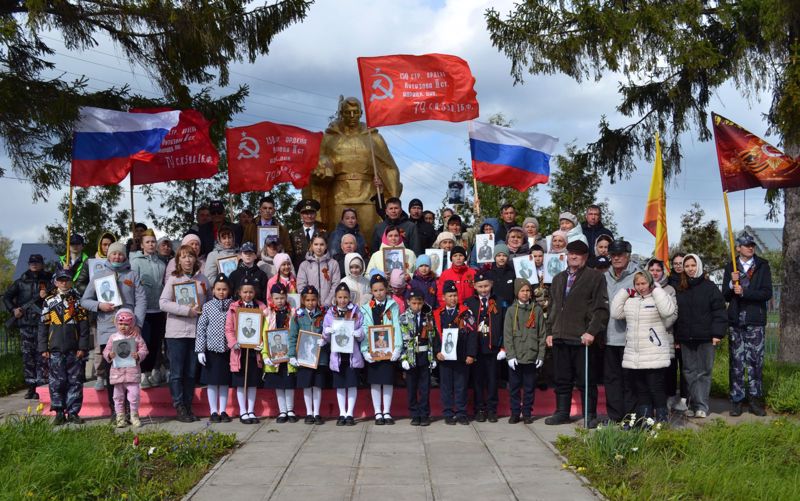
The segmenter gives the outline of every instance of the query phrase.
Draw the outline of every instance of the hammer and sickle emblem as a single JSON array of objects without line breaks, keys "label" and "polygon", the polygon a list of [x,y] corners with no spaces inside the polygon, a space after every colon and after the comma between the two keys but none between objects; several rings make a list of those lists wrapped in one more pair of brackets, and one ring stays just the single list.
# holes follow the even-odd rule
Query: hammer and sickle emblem
[{"label": "hammer and sickle emblem", "polygon": [[[392,79],[384,73],[380,73],[380,69],[376,68],[373,82],[372,83],[372,87],[373,91],[382,91],[379,95],[374,92],[370,95],[370,102],[376,100],[393,99],[393,89],[394,87]],[[385,80],[386,85],[383,84]]]},{"label": "hammer and sickle emblem", "polygon": [[239,150],[240,150],[237,159],[242,159],[259,158],[260,146],[258,142],[255,138],[249,137],[242,131],[242,138],[238,146]]}]

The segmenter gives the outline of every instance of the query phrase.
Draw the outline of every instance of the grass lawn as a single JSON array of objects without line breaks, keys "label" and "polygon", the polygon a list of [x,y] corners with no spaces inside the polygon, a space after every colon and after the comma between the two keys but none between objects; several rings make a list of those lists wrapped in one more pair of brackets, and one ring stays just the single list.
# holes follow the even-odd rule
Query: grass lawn
[{"label": "grass lawn", "polygon": [[177,500],[187,493],[217,461],[235,446],[235,436],[209,432],[181,435],[172,435],[164,431],[116,433],[110,425],[54,428],[45,416],[32,415],[16,419],[10,418],[0,425],[0,494],[1,499],[66,500]]},{"label": "grass lawn", "polygon": [[617,427],[605,427],[590,433],[580,429],[576,437],[559,437],[557,447],[570,460],[566,467],[575,469],[589,479],[600,492],[611,500],[658,499],[692,499],[763,500],[796,499],[800,490],[800,425],[793,421],[781,419],[766,423],[748,423],[731,426],[718,419],[698,431],[665,429],[658,431],[624,431]]},{"label": "grass lawn", "polygon": [[4,354],[0,356],[0,396],[4,396],[15,392],[25,387],[23,373],[22,355],[18,353]]}]

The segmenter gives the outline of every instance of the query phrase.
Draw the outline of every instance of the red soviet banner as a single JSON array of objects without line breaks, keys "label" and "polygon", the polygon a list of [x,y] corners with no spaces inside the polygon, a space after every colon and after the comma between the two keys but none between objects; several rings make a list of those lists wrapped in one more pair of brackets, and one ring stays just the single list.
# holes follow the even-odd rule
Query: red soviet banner
[{"label": "red soviet banner", "polygon": [[313,132],[297,127],[269,122],[261,122],[253,125],[226,129],[226,146],[229,180],[229,192],[234,193],[253,191],[269,191],[276,183],[291,182],[295,188],[301,188],[307,185],[311,174],[317,165],[323,133]]},{"label": "red soviet banner", "polygon": [[361,57],[357,59],[368,127],[380,126],[427,120],[439,120],[457,122],[478,118],[479,108],[474,88],[475,80],[466,61],[456,56],[441,54],[417,55],[393,55],[377,57]]},{"label": "red soviet banner", "polygon": [[[163,140],[159,151],[150,162],[133,161],[131,172],[133,184],[138,185],[178,180],[184,180],[213,177],[218,171],[219,154],[210,137],[210,122],[197,110],[181,110],[178,125],[170,130]],[[135,113],[155,113],[172,110],[169,108],[148,108],[144,109],[131,109]]]}]

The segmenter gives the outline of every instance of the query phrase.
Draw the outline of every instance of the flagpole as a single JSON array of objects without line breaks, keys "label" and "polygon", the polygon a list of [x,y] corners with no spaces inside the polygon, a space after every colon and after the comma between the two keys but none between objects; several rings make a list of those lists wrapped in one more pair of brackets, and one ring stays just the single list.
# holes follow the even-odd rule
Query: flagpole
[{"label": "flagpole", "polygon": [[478,190],[477,182],[473,172],[473,177],[474,199],[474,209],[476,216],[476,222],[480,217],[480,204]]},{"label": "flagpole", "polygon": [[[734,239],[732,230],[730,212],[727,191],[723,191],[723,196],[726,214],[728,229],[729,244],[732,262],[732,269],[733,273],[738,272],[737,267],[735,250],[734,245]],[[738,280],[734,282],[738,285]]]},{"label": "flagpole", "polygon": [[66,238],[66,254],[64,266],[65,270],[70,268],[70,245],[72,218],[73,196],[73,186],[70,179],[70,187],[68,205],[68,216]]},{"label": "flagpole", "polygon": [[138,247],[135,243],[135,227],[134,202],[134,186],[132,176],[132,170],[129,175],[130,185],[130,196],[131,218],[131,227],[132,237],[133,246],[138,249]]}]

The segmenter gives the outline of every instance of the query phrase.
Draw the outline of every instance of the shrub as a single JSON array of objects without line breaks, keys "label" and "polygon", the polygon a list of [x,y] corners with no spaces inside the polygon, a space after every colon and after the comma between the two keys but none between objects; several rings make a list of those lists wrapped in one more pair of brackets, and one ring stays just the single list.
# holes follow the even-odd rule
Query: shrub
[{"label": "shrub", "polygon": [[23,367],[21,354],[15,353],[10,354],[0,355],[0,396],[4,396],[15,392],[20,389],[25,387],[23,375]]}]

